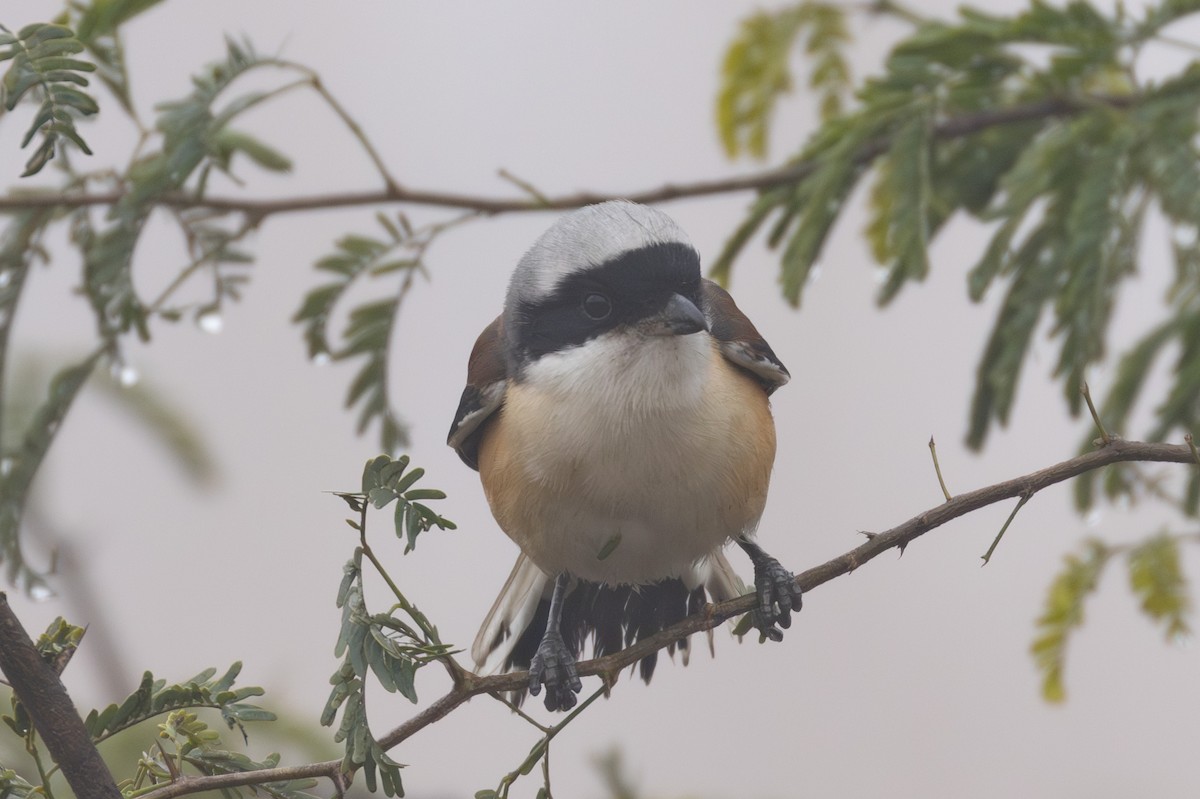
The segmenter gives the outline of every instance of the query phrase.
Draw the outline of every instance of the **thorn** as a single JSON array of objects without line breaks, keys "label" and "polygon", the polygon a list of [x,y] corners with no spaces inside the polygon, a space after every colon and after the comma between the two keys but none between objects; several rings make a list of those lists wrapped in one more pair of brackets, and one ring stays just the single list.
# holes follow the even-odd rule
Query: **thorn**
[{"label": "thorn", "polygon": [[898,551],[898,559],[903,556],[907,547],[911,541],[905,541],[900,543],[897,547]]},{"label": "thorn", "polygon": [[1188,445],[1195,461],[1200,465],[1200,452],[1195,444],[1191,433],[1187,433],[1184,437],[1185,441]]},{"label": "thorn", "polygon": [[858,533],[865,536],[868,540],[872,540],[876,538],[879,534],[877,533],[860,530]]}]

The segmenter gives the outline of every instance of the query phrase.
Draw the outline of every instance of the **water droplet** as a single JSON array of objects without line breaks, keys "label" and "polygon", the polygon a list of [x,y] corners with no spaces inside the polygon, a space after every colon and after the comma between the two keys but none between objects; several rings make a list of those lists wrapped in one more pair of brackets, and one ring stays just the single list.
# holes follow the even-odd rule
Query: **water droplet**
[{"label": "water droplet", "polygon": [[1172,231],[1172,237],[1174,241],[1180,248],[1189,249],[1195,246],[1200,238],[1200,229],[1192,225],[1178,225]]},{"label": "water droplet", "polygon": [[1174,634],[1171,638],[1171,643],[1176,647],[1183,650],[1191,650],[1194,642],[1194,636],[1188,632],[1181,631]]},{"label": "water droplet", "polygon": [[822,272],[822,267],[818,264],[813,264],[810,268],[805,283],[809,286],[814,284],[820,279]]},{"label": "water droplet", "polygon": [[876,285],[883,285],[889,277],[890,271],[887,267],[876,267],[873,273],[873,279]]},{"label": "water droplet", "polygon": [[1,272],[0,273],[0,288],[7,287],[11,283],[12,277],[12,270],[6,270]]},{"label": "water droplet", "polygon": [[1090,529],[1093,529],[1099,526],[1104,516],[1103,511],[1098,507],[1094,507],[1086,514],[1084,522],[1086,527]]},{"label": "water droplet", "polygon": [[311,357],[311,360],[314,365],[321,366],[327,365],[330,361],[330,355],[326,352],[318,352]]},{"label": "water droplet", "polygon": [[217,334],[221,332],[223,328],[223,318],[219,311],[212,310],[201,313],[196,320],[197,325],[206,333]]},{"label": "water droplet", "polygon": [[49,600],[54,597],[54,591],[43,583],[38,583],[31,586],[28,593],[31,600],[35,602],[44,602]]},{"label": "water droplet", "polygon": [[14,463],[13,459],[9,456],[4,458],[0,459],[0,476],[8,476],[12,471]]},{"label": "water droplet", "polygon": [[131,365],[127,364],[121,366],[116,377],[119,383],[125,387],[130,387],[136,384],[140,380],[140,375],[137,369]]}]

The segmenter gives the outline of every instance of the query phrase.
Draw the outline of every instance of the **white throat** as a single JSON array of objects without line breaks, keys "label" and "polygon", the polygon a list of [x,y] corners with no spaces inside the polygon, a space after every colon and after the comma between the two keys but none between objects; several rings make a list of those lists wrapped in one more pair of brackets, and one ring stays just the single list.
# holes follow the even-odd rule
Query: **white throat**
[{"label": "white throat", "polygon": [[678,336],[643,336],[627,330],[617,330],[588,341],[581,345],[545,355],[527,366],[522,381],[538,392],[561,398],[574,415],[594,416],[597,422],[622,427],[621,419],[637,419],[694,407],[702,401],[714,350],[714,340],[706,333]]}]

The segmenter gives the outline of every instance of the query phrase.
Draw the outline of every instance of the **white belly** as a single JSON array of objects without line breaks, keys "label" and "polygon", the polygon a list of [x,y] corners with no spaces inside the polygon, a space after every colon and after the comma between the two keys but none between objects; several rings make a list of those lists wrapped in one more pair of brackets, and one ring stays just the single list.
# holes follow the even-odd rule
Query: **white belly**
[{"label": "white belly", "polygon": [[689,577],[695,565],[734,536],[753,529],[761,515],[774,453],[774,432],[764,393],[752,381],[726,364],[708,334],[642,339],[623,333],[597,339],[582,347],[546,356],[531,366],[525,380],[508,386],[504,407],[481,446],[480,467],[492,509],[502,527],[539,567],[551,575],[564,571],[586,579],[616,583],[642,583],[675,576]]}]

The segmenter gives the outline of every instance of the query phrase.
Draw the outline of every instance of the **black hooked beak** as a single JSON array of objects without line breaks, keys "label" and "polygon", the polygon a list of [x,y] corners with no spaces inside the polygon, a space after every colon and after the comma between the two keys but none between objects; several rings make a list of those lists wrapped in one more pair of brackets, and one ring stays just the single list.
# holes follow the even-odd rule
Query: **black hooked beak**
[{"label": "black hooked beak", "polygon": [[644,329],[647,334],[663,336],[672,335],[688,335],[709,329],[704,315],[692,301],[679,294],[672,294],[661,312],[648,319]]}]

